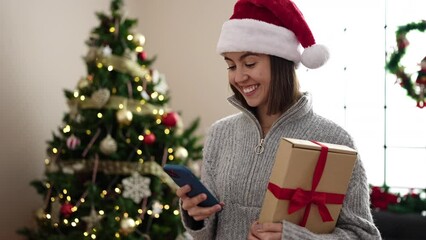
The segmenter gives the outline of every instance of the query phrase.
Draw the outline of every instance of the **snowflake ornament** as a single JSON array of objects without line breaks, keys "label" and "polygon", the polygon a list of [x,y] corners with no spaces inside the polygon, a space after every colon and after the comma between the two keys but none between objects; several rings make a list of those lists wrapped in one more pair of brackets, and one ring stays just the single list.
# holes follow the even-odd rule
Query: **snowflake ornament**
[{"label": "snowflake ornament", "polygon": [[143,198],[151,196],[150,185],[150,183],[151,179],[146,177],[141,176],[138,172],[133,172],[131,176],[123,179],[122,183],[124,187],[123,196],[124,197],[132,199],[135,203],[140,203],[140,202]]}]

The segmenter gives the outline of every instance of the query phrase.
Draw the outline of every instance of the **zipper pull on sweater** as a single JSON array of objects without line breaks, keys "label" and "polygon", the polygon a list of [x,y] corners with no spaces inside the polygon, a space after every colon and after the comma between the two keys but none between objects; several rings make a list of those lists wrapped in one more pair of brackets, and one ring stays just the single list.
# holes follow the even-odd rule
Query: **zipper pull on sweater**
[{"label": "zipper pull on sweater", "polygon": [[256,154],[260,154],[263,153],[264,149],[263,142],[264,144],[264,139],[262,138],[259,143],[255,148],[255,152]]}]

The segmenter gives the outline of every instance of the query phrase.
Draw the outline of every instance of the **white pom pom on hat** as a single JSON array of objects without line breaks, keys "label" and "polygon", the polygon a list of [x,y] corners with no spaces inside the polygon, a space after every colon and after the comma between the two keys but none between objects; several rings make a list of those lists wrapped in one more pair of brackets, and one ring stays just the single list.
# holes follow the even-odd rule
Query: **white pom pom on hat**
[{"label": "white pom pom on hat", "polygon": [[[316,44],[315,40],[311,31],[302,14],[295,4],[290,0],[238,0],[234,7],[234,12],[230,19],[223,24],[222,29],[217,46],[217,53],[246,51],[250,52],[261,53],[277,56],[294,62],[297,64],[301,63],[308,68],[314,69],[320,67],[326,63],[329,57],[328,49],[324,45]],[[303,53],[300,52],[300,44],[304,49]]]}]

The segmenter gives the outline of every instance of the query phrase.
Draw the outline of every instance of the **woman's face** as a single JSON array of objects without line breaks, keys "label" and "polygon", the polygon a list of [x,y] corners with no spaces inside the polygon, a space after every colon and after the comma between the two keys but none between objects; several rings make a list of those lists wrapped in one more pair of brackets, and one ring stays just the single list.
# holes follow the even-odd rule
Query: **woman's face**
[{"label": "woman's face", "polygon": [[270,59],[268,55],[246,52],[231,52],[223,54],[228,66],[228,76],[230,84],[236,88],[243,96],[250,107],[254,107],[267,109],[268,98],[270,81],[271,81]]}]

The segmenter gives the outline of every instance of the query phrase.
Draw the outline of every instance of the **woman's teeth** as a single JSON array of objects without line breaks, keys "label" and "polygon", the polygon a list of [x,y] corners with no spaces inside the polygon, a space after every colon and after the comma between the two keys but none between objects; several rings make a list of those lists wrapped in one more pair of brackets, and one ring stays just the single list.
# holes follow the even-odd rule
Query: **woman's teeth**
[{"label": "woman's teeth", "polygon": [[251,92],[258,88],[258,85],[251,85],[251,86],[243,88],[242,91],[244,91],[242,92],[246,94]]}]

